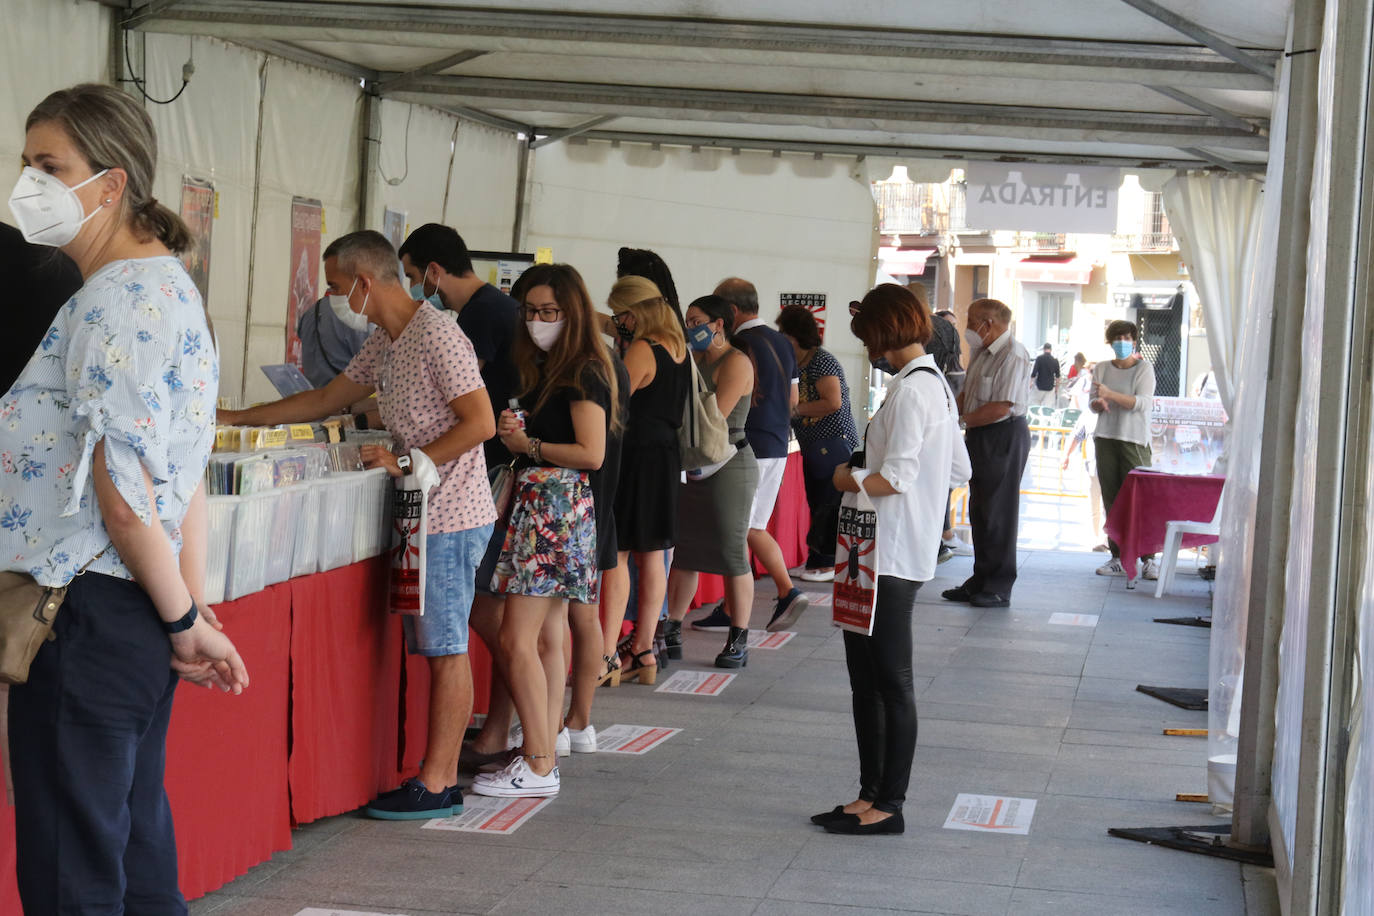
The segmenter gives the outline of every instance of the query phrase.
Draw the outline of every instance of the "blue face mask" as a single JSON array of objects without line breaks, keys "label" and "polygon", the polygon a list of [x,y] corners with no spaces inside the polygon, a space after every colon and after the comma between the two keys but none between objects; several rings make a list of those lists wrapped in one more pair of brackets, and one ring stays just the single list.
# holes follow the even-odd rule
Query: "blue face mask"
[{"label": "blue face mask", "polygon": [[873,367],[883,372],[890,374],[895,374],[895,370],[886,356],[880,356],[875,358],[871,358],[870,361]]},{"label": "blue face mask", "polygon": [[1127,340],[1118,340],[1112,342],[1111,347],[1117,359],[1124,360],[1129,358],[1134,352],[1134,342]]},{"label": "blue face mask", "polygon": [[708,323],[687,329],[687,341],[690,348],[695,351],[705,351],[709,349],[714,338],[714,334]]},{"label": "blue face mask", "polygon": [[410,289],[411,298],[417,301],[427,301],[435,307],[443,310],[444,306],[437,291],[426,298],[424,295],[424,288],[423,283],[413,285]]}]

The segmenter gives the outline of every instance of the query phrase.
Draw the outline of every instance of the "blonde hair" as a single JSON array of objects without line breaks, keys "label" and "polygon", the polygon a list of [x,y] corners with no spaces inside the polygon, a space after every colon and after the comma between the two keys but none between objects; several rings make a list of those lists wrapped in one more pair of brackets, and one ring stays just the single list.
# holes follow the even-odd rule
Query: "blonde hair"
[{"label": "blonde hair", "polygon": [[635,338],[653,340],[663,345],[677,363],[686,355],[686,341],[681,325],[667,300],[653,282],[646,278],[630,275],[618,279],[609,293],[608,304],[615,314],[627,313],[634,314],[636,321]]}]

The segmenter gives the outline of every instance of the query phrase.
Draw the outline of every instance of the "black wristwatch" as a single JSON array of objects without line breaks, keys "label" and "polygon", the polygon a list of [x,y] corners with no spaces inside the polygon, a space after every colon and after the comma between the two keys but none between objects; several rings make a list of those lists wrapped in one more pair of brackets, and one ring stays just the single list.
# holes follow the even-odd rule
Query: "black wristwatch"
[{"label": "black wristwatch", "polygon": [[190,629],[194,624],[198,616],[198,609],[193,599],[191,605],[187,613],[177,620],[172,622],[162,622],[162,626],[168,635],[173,635]]}]

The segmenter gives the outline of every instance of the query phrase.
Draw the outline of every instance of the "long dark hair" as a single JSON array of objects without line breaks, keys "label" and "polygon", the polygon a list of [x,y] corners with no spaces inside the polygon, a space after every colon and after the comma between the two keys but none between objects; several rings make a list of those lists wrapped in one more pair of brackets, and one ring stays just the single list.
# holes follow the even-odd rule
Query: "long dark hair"
[{"label": "long dark hair", "polygon": [[151,120],[142,107],[128,94],[107,85],[85,83],[51,93],[33,109],[26,121],[26,131],[39,124],[50,123],[59,126],[94,172],[114,168],[124,171],[127,177],[121,204],[121,220],[128,223],[136,238],[144,242],[156,239],[177,254],[185,251],[193,245],[190,231],[180,217],[151,196],[157,160],[157,139]]},{"label": "long dark hair", "polygon": [[566,264],[538,264],[526,270],[519,279],[522,310],[524,294],[539,286],[549,286],[562,312],[565,323],[563,332],[547,353],[535,344],[525,324],[523,313],[510,352],[519,372],[522,397],[538,391],[532,412],[538,412],[557,390],[570,388],[585,396],[586,390],[582,382],[584,372],[589,369],[598,374],[609,391],[608,422],[611,429],[620,430],[619,399],[617,381],[610,354],[601,339],[590,298],[583,280],[576,269]]},{"label": "long dark hair", "polygon": [[618,252],[617,278],[628,276],[639,276],[652,281],[658,288],[676,316],[680,327],[685,331],[684,311],[681,307],[677,290],[670,271],[662,257],[652,250],[621,247]]}]

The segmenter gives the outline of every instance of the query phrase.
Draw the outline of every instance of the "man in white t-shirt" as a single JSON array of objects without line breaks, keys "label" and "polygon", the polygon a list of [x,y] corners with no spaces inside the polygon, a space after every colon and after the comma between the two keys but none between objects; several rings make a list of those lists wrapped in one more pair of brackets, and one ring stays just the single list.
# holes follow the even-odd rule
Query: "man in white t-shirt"
[{"label": "man in white t-shirt", "polygon": [[[1115,320],[1106,327],[1106,338],[1113,351],[1113,360],[1098,362],[1094,368],[1089,409],[1098,415],[1094,438],[1097,472],[1105,513],[1109,515],[1113,504],[1129,472],[1136,467],[1147,467],[1152,463],[1149,424],[1155,381],[1154,368],[1137,353],[1137,328],[1131,321]],[[1118,545],[1109,539],[1111,559],[1095,571],[1099,576],[1125,575]],[[1143,579],[1158,579],[1158,565],[1152,556],[1141,557]]]}]

